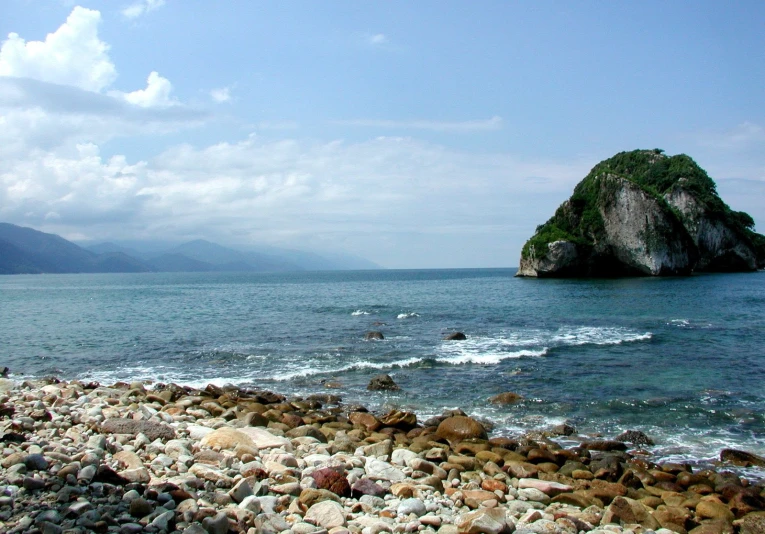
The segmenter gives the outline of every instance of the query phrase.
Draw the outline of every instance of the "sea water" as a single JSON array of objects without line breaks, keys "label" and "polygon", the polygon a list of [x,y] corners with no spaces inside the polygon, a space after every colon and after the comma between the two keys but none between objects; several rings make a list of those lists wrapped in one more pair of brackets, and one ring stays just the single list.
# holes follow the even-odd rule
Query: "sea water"
[{"label": "sea water", "polygon": [[[567,421],[581,433],[613,437],[627,429],[642,430],[656,441],[655,458],[702,463],[712,463],[722,448],[734,447],[765,455],[765,273],[704,275],[676,278],[637,278],[606,280],[541,280],[513,278],[515,269],[478,270],[401,270],[272,274],[232,273],[192,273],[29,275],[0,277],[0,364],[10,367],[15,378],[51,375],[103,382],[146,380],[203,386],[208,383],[250,385],[291,395],[330,392],[380,411],[394,407],[416,412],[421,420],[455,407],[494,423],[494,433],[513,436]],[[398,392],[367,392],[368,379],[379,373],[389,373],[402,389]],[[506,406],[491,405],[486,399],[507,390],[522,395],[522,401]],[[444,341],[444,335],[458,331],[466,333],[466,341]],[[366,331],[382,331],[384,340],[364,340]]]}]

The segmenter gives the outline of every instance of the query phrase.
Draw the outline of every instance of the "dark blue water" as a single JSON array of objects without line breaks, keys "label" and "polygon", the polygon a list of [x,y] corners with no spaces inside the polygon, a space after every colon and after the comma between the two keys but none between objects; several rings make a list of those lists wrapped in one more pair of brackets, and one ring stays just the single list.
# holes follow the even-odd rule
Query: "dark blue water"
[{"label": "dark blue water", "polygon": [[[111,382],[140,379],[201,385],[211,382],[258,385],[284,393],[324,392],[324,382],[338,382],[345,401],[360,401],[372,407],[395,406],[415,410],[422,418],[454,406],[495,421],[500,432],[515,433],[564,421],[573,422],[580,432],[613,436],[625,429],[641,429],[657,440],[656,455],[674,459],[711,459],[729,445],[765,454],[765,273],[706,275],[672,279],[574,280],[513,279],[514,270],[427,270],[287,274],[137,274],[0,276],[0,362],[19,375],[54,375]],[[386,371],[403,387],[401,393],[385,394],[365,391],[370,376]],[[525,397],[521,403],[503,407],[488,405],[488,396],[511,390]],[[443,342],[443,335],[458,330],[467,333],[467,342]],[[364,341],[368,330],[381,330],[384,341]]]}]

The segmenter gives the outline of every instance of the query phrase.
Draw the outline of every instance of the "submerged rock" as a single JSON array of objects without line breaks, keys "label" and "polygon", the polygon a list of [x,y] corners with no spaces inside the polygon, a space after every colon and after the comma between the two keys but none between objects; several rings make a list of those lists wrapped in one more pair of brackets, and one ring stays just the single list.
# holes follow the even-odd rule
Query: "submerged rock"
[{"label": "submerged rock", "polygon": [[376,376],[371,379],[367,387],[368,390],[379,391],[395,391],[401,389],[393,380],[389,375],[385,374],[381,374]]}]

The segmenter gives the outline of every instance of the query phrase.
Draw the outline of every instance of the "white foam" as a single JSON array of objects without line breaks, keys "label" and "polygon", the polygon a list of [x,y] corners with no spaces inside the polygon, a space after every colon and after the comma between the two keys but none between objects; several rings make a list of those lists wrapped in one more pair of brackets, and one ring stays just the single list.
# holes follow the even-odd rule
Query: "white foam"
[{"label": "white foam", "polygon": [[419,317],[420,315],[414,312],[409,312],[411,313],[401,313],[397,315],[397,319],[406,319],[415,317]]},{"label": "white foam", "polygon": [[373,369],[378,370],[410,367],[422,362],[423,358],[411,358],[403,360],[398,360],[390,362],[374,362],[366,361],[354,362],[338,368],[329,368],[325,369],[313,368],[304,368],[297,371],[281,373],[268,377],[263,377],[263,379],[277,381],[285,381],[323,374],[336,374],[354,370]]},{"label": "white foam", "polygon": [[628,342],[643,341],[652,339],[652,332],[647,332],[641,333],[618,327],[564,327],[559,329],[550,341],[552,345],[561,346],[577,346],[590,344],[595,345],[616,345]]},{"label": "white foam", "polygon": [[350,314],[353,316],[369,315],[372,313],[361,309],[358,309],[354,311]]},{"label": "white foam", "polygon": [[466,350],[461,353],[441,358],[437,358],[436,361],[455,365],[462,365],[470,363],[484,365],[496,364],[504,360],[509,359],[525,357],[535,357],[544,356],[547,352],[547,348],[539,350],[523,350],[511,352],[505,351],[494,351],[488,352],[484,351],[479,353],[473,352]]}]

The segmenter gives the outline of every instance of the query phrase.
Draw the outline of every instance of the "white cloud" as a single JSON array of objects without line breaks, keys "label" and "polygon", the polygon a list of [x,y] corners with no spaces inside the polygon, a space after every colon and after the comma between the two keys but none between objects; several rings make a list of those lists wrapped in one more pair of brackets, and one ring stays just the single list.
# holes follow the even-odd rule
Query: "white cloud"
[{"label": "white cloud", "polygon": [[404,246],[401,235],[431,236],[438,249],[420,251],[442,266],[458,261],[439,245],[445,239],[479,240],[489,235],[506,235],[511,253],[504,265],[513,264],[521,243],[542,220],[528,220],[520,207],[544,200],[550,204],[535,206],[545,216],[553,211],[577,180],[586,173],[587,165],[572,166],[521,161],[506,154],[478,155],[453,151],[444,147],[407,138],[382,137],[359,143],[332,142],[308,143],[295,140],[267,142],[253,135],[238,142],[220,143],[200,148],[179,144],[149,161],[130,164],[124,156],[101,157],[96,145],[87,142],[50,151],[36,150],[20,158],[0,158],[0,219],[70,235],[83,232],[93,239],[157,237],[184,239],[201,236],[225,242],[231,240],[278,243],[286,239],[295,244],[343,246],[388,266],[412,265],[412,256],[398,257],[396,247]]},{"label": "white cloud", "polygon": [[223,103],[231,101],[230,87],[224,87],[220,88],[214,89],[210,91],[210,95],[213,100],[218,103]]},{"label": "white cloud", "polygon": [[165,5],[165,0],[140,0],[128,6],[122,10],[122,15],[129,19],[134,19],[157,9]]},{"label": "white cloud", "polygon": [[411,129],[428,130],[442,132],[462,132],[493,131],[502,129],[503,125],[503,121],[501,117],[495,116],[489,119],[481,120],[455,121],[419,120],[393,120],[361,119],[341,120],[333,121],[334,124],[349,126],[355,126],[376,128],[397,129]]},{"label": "white cloud", "polygon": [[372,45],[382,45],[388,43],[388,39],[386,35],[381,33],[376,34],[368,36],[368,43]]},{"label": "white cloud", "polygon": [[16,33],[10,33],[0,49],[0,76],[25,77],[52,83],[76,86],[89,91],[100,91],[112,84],[116,78],[118,72],[108,55],[109,46],[98,37],[98,29],[101,18],[100,12],[76,6],[65,22],[54,32],[47,35],[45,41],[31,41],[27,42]]},{"label": "white cloud", "polygon": [[[154,71],[149,74],[145,88],[127,92],[111,88],[117,76],[117,71],[108,54],[109,45],[99,38],[98,29],[101,19],[100,12],[76,6],[63,24],[43,41],[26,41],[13,32],[0,48],[0,75],[22,80],[17,84],[4,83],[0,77],[0,105],[14,105],[10,101],[22,102],[27,106],[56,107],[78,105],[88,114],[93,114],[95,109],[116,108],[101,97],[124,102],[140,108],[152,108],[160,110],[181,104],[170,96],[173,88],[171,82]],[[100,95],[90,97],[65,91],[60,86],[74,87]],[[32,80],[57,85],[46,88],[29,82]],[[155,9],[162,3],[148,2],[146,8]]]},{"label": "white cloud", "polygon": [[147,88],[138,90],[128,93],[123,93],[115,92],[116,95],[120,96],[130,103],[140,107],[147,108],[157,107],[161,108],[176,105],[179,103],[170,97],[172,86],[171,82],[167,79],[161,76],[156,71],[152,71],[147,78]]}]

